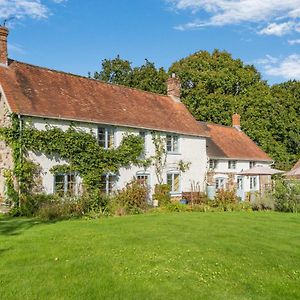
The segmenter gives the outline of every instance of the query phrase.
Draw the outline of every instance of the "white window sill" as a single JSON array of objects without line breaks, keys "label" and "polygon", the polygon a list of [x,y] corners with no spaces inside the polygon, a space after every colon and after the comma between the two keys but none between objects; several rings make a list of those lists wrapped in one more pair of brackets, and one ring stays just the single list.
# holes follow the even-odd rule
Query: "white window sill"
[{"label": "white window sill", "polygon": [[170,195],[173,196],[181,196],[182,194],[182,192],[170,192]]},{"label": "white window sill", "polygon": [[167,155],[181,155],[181,153],[177,152],[167,152]]}]

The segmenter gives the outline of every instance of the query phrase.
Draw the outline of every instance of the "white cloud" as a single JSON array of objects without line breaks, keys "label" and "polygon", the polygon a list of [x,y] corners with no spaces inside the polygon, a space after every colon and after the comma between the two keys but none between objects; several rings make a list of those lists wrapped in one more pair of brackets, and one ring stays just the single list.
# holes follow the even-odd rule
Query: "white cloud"
[{"label": "white cloud", "polygon": [[296,39],[292,40],[288,40],[288,43],[291,45],[300,44],[300,39]]},{"label": "white cloud", "polygon": [[[177,29],[184,30],[203,27],[206,26],[220,26],[232,24],[239,24],[243,22],[248,22],[260,24],[265,24],[265,29],[260,30],[260,34],[274,34],[280,36],[297,29],[297,19],[300,18],[300,0],[164,0],[177,10],[189,10],[194,13],[201,12],[206,13],[207,18],[198,20],[178,26]],[[283,23],[277,24],[279,19],[285,19]]]},{"label": "white cloud", "polygon": [[270,76],[278,76],[288,80],[293,79],[300,80],[300,55],[296,54],[292,54],[284,58],[275,58],[271,56],[266,56],[266,58],[260,59],[256,61],[257,64],[261,64],[263,68],[265,73]]},{"label": "white cloud", "polygon": [[265,58],[263,58],[255,60],[255,63],[257,64],[264,65],[271,64],[275,64],[280,60],[277,58],[267,54]]},{"label": "white cloud", "polygon": [[[50,12],[47,6],[40,0],[0,0],[0,19],[4,20],[13,17],[19,19],[26,17],[37,19],[47,18]],[[65,0],[53,0],[54,3],[61,3]]]},{"label": "white cloud", "polygon": [[281,36],[292,33],[296,28],[296,24],[293,22],[286,22],[278,24],[276,23],[272,23],[268,25],[268,26],[259,31],[259,34],[272,35]]}]

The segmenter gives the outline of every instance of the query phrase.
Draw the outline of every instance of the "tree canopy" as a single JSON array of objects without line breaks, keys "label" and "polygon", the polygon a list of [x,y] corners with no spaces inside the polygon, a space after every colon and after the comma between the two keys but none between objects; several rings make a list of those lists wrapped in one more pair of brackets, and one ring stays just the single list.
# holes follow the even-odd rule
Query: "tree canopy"
[{"label": "tree canopy", "polygon": [[292,81],[270,86],[262,79],[260,74],[254,66],[245,64],[239,59],[233,59],[229,52],[216,50],[211,53],[203,50],[173,63],[167,73],[163,68],[156,68],[155,64],[147,60],[141,67],[132,67],[130,62],[117,57],[111,60],[103,60],[101,72],[95,73],[94,78],[141,89],[147,91],[165,94],[168,74],[175,73],[181,79],[182,85],[181,99],[197,120],[217,123],[225,125],[231,125],[231,115],[238,112],[242,117],[241,122],[242,129],[275,160],[277,167],[288,169],[300,156],[300,82]]},{"label": "tree canopy", "polygon": [[123,85],[136,88],[141,89],[145,91],[153,92],[162,94],[166,94],[166,81],[168,77],[166,71],[162,68],[157,69],[154,64],[146,59],[144,64],[138,67],[132,67],[132,63],[127,60],[123,60],[118,56],[111,60],[106,59],[102,61],[102,67],[100,72],[94,72],[94,78],[97,79],[102,80],[106,82]]}]

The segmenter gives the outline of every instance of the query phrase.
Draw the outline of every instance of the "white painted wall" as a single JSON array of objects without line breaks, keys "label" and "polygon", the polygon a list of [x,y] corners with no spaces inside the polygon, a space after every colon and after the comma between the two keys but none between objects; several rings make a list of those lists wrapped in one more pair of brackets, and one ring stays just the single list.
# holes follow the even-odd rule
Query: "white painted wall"
[{"label": "white painted wall", "polygon": [[[185,172],[180,174],[181,192],[187,192],[191,190],[191,182],[199,183],[203,191],[205,190],[205,177],[207,165],[206,144],[206,140],[205,138],[182,135],[179,135],[179,154],[167,154],[167,166],[164,172],[164,180],[166,184],[167,171],[178,169],[178,162],[181,160],[191,163],[190,168]],[[54,192],[54,177],[50,170],[53,166],[68,163],[57,157],[47,157],[43,154],[35,154],[30,151],[29,155],[32,160],[36,162],[42,167],[43,183],[44,191],[50,194]],[[128,169],[122,168],[119,173],[116,189],[121,189],[136,176],[138,172],[144,172],[149,173],[151,190],[152,195],[154,191],[154,187],[158,182],[155,173],[154,167],[152,166],[146,170],[135,166]],[[52,126],[56,126],[66,131],[71,123],[67,121],[38,118],[27,118],[26,121],[31,123],[36,128],[40,130],[44,130],[47,123]],[[121,127],[115,127],[115,146],[118,147],[126,133],[139,134],[140,129],[136,129]],[[147,132],[145,145],[146,149],[146,157],[152,156],[155,154],[155,150],[150,131],[142,130]],[[76,127],[87,132],[92,132],[96,137],[98,124],[81,123],[77,123]],[[166,136],[166,133],[161,133],[162,138]],[[173,195],[176,196],[180,196],[180,193]]]},{"label": "white painted wall", "polygon": [[[234,174],[235,182],[237,182],[238,174],[239,173],[245,170],[251,169],[250,168],[250,160],[235,160],[237,161],[236,165],[236,169],[229,169],[228,166],[228,159],[216,159],[218,162],[217,167],[213,170],[215,174],[214,173],[213,179],[220,178],[225,178],[225,180],[228,180],[228,175],[230,174]],[[244,199],[246,195],[246,193],[251,192],[259,191],[260,182],[259,181],[259,176],[255,176],[257,181],[256,189],[250,189],[250,177],[252,176],[248,176],[242,175],[243,181],[243,195],[242,199]],[[270,167],[272,162],[256,161],[256,165],[261,165],[266,167]],[[207,170],[209,170],[209,161],[208,159]]]}]

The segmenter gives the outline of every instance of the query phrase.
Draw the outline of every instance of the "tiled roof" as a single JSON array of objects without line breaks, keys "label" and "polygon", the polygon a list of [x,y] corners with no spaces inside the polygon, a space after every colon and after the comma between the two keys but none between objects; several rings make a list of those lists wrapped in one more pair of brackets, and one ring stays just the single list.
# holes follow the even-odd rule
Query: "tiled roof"
[{"label": "tiled roof", "polygon": [[272,161],[272,159],[260,148],[242,131],[232,127],[214,124],[200,122],[201,126],[206,126],[208,133],[210,136],[207,140],[207,152],[209,157],[212,158],[238,159],[243,160],[266,161]]},{"label": "tiled roof", "polygon": [[150,129],[199,136],[206,136],[205,127],[200,125],[192,116],[184,105],[170,97],[147,92],[122,86],[110,84],[95,80],[62,72],[56,71],[19,62],[10,60],[8,67],[0,66],[0,81],[12,112],[23,115],[83,121],[97,123]]}]

